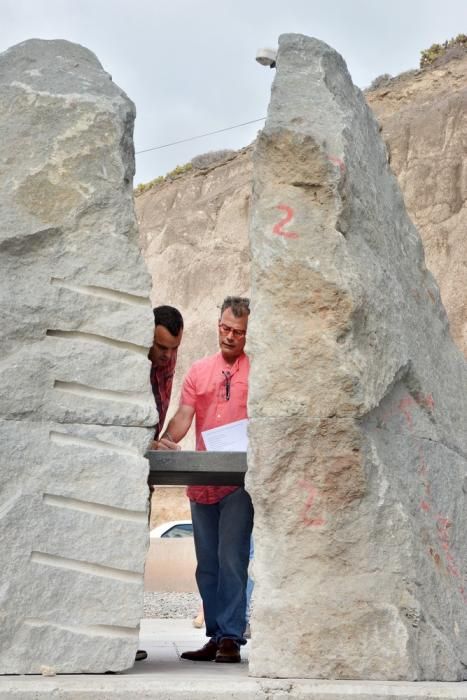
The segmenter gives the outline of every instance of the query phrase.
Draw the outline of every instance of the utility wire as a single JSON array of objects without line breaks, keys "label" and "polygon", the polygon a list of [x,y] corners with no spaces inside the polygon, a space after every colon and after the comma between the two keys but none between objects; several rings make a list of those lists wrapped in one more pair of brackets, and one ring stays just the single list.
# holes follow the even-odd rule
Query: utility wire
[{"label": "utility wire", "polygon": [[201,138],[211,135],[216,134],[248,125],[262,121],[266,119],[265,117],[235,125],[214,131],[194,136],[184,139],[153,147],[142,150],[134,152],[137,155],[151,151],[162,149],[171,146],[187,142]]}]

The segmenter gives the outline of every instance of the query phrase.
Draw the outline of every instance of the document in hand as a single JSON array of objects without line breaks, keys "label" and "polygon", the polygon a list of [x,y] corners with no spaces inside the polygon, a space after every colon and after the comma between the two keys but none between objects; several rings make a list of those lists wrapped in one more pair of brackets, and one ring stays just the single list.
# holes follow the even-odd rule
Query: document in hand
[{"label": "document in hand", "polygon": [[207,451],[213,451],[247,452],[248,438],[247,431],[248,419],[243,419],[219,427],[201,432]]}]

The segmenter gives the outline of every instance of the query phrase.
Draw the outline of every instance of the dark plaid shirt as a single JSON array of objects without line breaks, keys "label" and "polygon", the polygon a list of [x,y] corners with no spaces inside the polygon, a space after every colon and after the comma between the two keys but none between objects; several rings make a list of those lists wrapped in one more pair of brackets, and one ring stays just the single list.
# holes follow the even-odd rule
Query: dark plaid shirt
[{"label": "dark plaid shirt", "polygon": [[158,422],[155,427],[155,432],[154,439],[158,440],[163,427],[170,401],[174,374],[177,356],[176,351],[173,355],[172,358],[168,364],[162,367],[157,367],[152,361],[152,348],[148,356],[152,363],[151,367],[150,378],[152,389],[154,396],[158,413]]}]

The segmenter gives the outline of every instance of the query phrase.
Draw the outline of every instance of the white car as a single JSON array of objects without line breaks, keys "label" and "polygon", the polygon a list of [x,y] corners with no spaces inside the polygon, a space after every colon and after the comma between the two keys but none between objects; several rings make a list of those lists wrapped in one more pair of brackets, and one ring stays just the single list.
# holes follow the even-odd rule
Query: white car
[{"label": "white car", "polygon": [[144,577],[144,583],[145,591],[172,592],[197,592],[197,586],[195,578],[196,562],[192,524],[191,520],[178,520],[164,523],[150,530],[150,545],[147,553]]},{"label": "white car", "polygon": [[159,538],[170,538],[193,537],[193,528],[191,520],[179,520],[177,521],[170,521],[162,524],[152,529],[150,533],[150,539]]}]

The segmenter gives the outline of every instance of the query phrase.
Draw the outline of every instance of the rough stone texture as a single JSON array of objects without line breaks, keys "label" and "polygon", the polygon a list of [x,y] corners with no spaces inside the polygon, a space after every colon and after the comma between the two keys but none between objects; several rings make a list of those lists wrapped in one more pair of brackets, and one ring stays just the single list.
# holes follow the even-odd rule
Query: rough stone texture
[{"label": "rough stone texture", "polygon": [[[449,51],[442,61],[449,59],[442,67],[411,71],[394,78],[376,79],[377,88],[368,90],[364,95],[382,127],[382,134],[390,154],[391,168],[398,178],[409,214],[419,230],[425,249],[427,266],[437,279],[453,337],[467,358],[467,249],[464,232],[467,228],[467,182],[463,160],[467,138],[467,55],[455,60]],[[185,188],[192,189],[192,173],[164,186],[160,186],[138,198],[136,207],[141,219],[144,245],[149,247],[152,237],[160,236],[161,223],[157,211],[159,197],[165,202],[168,188],[176,187],[178,195],[177,207],[168,212],[163,224],[170,222],[173,241],[182,246],[185,217],[183,212]],[[212,188],[214,179],[218,197],[225,193],[233,209],[235,182],[242,183],[238,193],[241,200],[249,196],[246,177],[251,177],[250,149],[245,149],[230,166],[217,168],[208,174]],[[163,298],[173,290],[177,278],[184,274],[185,257],[178,263],[172,259],[173,276],[167,289],[160,285],[158,257],[150,255],[146,258],[155,283],[154,291]],[[205,311],[201,304],[206,288],[200,288],[198,302],[194,300],[186,312],[189,324],[197,325]],[[201,336],[201,346],[194,352],[195,357],[211,351]],[[247,245],[245,233],[241,231],[235,236],[239,245]],[[245,275],[249,252],[242,255],[242,267]],[[247,226],[247,216],[236,219],[236,225]]]},{"label": "rough stone texture", "polygon": [[425,249],[427,266],[434,275],[440,287],[442,299],[447,311],[454,340],[467,356],[467,250],[465,234],[467,226],[467,174],[464,159],[467,137],[467,57],[464,51],[460,60],[454,60],[452,54],[443,58],[449,63],[430,70],[412,72],[392,80],[390,84],[366,94],[367,100],[382,126],[382,134],[388,146],[391,167],[398,178],[410,216],[421,233]]},{"label": "rough stone texture", "polygon": [[464,358],[451,340],[436,284],[425,266],[421,240],[407,215],[396,179],[390,172],[378,125],[359,90],[353,86],[342,58],[322,42],[298,35],[285,35],[280,39],[277,69],[267,121],[256,149],[251,230],[253,305],[248,342],[252,359],[249,405],[251,419],[248,488],[255,504],[255,600],[250,671],[255,676],[412,680],[460,680],[467,660],[465,493],[467,478],[467,373]]},{"label": "rough stone texture", "polygon": [[[366,91],[365,97],[378,119],[390,156],[391,167],[398,178],[410,216],[417,226],[424,243],[427,267],[435,274],[448,315],[452,336],[467,358],[467,249],[464,232],[467,228],[467,195],[462,157],[467,137],[466,107],[467,81],[467,56],[439,68],[410,72],[389,80],[378,89]],[[241,261],[243,292],[248,293],[250,255],[247,242],[247,206],[252,184],[251,149],[243,149],[231,162],[204,172],[190,172],[172,181],[159,185],[137,198],[136,203],[146,260],[153,277],[153,299],[158,303],[179,298],[184,304],[183,291],[185,269],[193,264],[191,250],[185,243],[190,221],[211,220],[206,233],[210,246],[203,244],[204,265],[210,272],[208,277],[198,273],[196,287],[190,274],[190,303],[183,307],[188,330],[181,350],[174,391],[174,405],[177,401],[179,384],[190,361],[213,351],[215,315],[205,302],[214,278],[215,263],[219,254],[213,243],[214,234],[225,252],[235,250],[235,265],[223,270],[225,291],[234,290],[239,261]],[[161,486],[161,496],[153,499],[153,508],[166,504],[182,512],[187,502],[183,489],[179,490],[178,505],[174,504],[172,491]],[[165,269],[159,256],[149,251],[156,250],[166,228],[169,232],[172,251],[170,271]],[[199,190],[216,192],[215,208],[209,198],[195,199],[194,178]],[[236,214],[226,230],[215,218],[223,216],[227,208]],[[200,245],[205,234],[202,226],[196,231]],[[222,237],[224,232],[233,233],[227,245]]]},{"label": "rough stone texture", "polygon": [[[251,190],[251,162],[248,152],[241,152],[236,158],[223,163],[216,163],[202,171],[191,171],[183,177],[165,182],[136,199],[136,209],[141,235],[140,241],[147,265],[153,277],[152,305],[169,304],[178,307],[185,318],[185,337],[179,353],[174,384],[172,406],[169,410],[168,417],[175,411],[181,383],[190,365],[196,360],[215,351],[217,347],[217,331],[218,307],[226,295],[233,294],[243,295],[249,290],[250,272],[247,223]],[[187,449],[194,445],[193,429],[183,444]]]},{"label": "rough stone texture", "polygon": [[154,424],[156,416],[148,385],[147,347],[151,340],[153,320],[148,298],[149,280],[137,247],[137,233],[132,201],[133,152],[132,137],[134,106],[87,49],[67,42],[30,40],[0,54],[0,207],[1,295],[0,430],[0,524],[2,535],[0,542],[0,673],[39,673],[44,666],[60,673],[118,671],[133,665],[143,601],[143,570],[147,544],[147,462],[141,456],[151,433],[144,427]]}]

